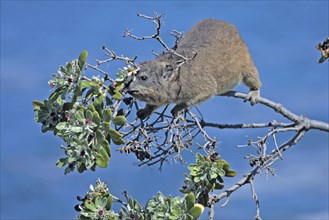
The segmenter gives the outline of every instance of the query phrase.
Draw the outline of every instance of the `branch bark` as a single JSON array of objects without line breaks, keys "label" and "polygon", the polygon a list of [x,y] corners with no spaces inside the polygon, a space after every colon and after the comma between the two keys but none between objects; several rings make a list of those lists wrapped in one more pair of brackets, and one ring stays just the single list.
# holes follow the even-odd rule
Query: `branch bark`
[{"label": "branch bark", "polygon": [[[276,112],[280,114],[291,121],[292,121],[298,124],[302,124],[307,129],[314,129],[329,132],[329,124],[324,122],[311,119],[308,118],[304,116],[299,116],[293,113],[284,107],[282,104],[274,102],[265,98],[259,97],[258,100],[259,103],[271,108]],[[245,99],[247,96],[247,94],[239,92],[234,91],[230,91],[221,95],[222,96],[232,97],[236,98]],[[262,126],[265,127],[263,124]]]}]

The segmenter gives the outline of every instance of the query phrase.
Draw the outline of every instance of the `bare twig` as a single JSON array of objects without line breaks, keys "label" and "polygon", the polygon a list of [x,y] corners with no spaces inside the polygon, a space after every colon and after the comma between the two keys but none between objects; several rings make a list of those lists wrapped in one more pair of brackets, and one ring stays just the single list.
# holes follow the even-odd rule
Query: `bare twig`
[{"label": "bare twig", "polygon": [[200,123],[202,127],[210,127],[222,129],[233,129],[252,128],[259,128],[272,127],[276,128],[277,127],[284,127],[282,128],[294,126],[297,123],[282,123],[274,121],[272,122],[261,123],[243,124],[220,124],[203,121],[200,122]]},{"label": "bare twig", "polygon": [[172,48],[172,50],[176,50],[178,46],[178,45],[181,40],[183,36],[183,33],[181,32],[175,31],[177,30],[172,30],[172,32],[170,34],[175,37],[175,44]]},{"label": "bare twig", "polygon": [[177,65],[176,70],[178,70],[183,64],[188,62],[188,61],[192,60],[196,57],[197,53],[196,51],[192,51],[193,54],[192,57],[187,57],[183,55],[176,52],[176,50],[180,41],[182,37],[182,33],[175,30],[174,29],[171,33],[176,39],[175,44],[173,48],[169,48],[165,42],[164,42],[160,36],[161,22],[161,18],[164,14],[155,14],[155,16],[154,17],[148,16],[138,13],[137,16],[143,18],[150,20],[156,25],[155,33],[152,35],[145,36],[139,37],[132,34],[130,30],[126,28],[125,32],[124,33],[124,37],[130,37],[137,40],[155,39],[156,40],[165,48],[165,51],[169,52],[175,55],[181,59],[177,61]]},{"label": "bare twig", "polygon": [[215,210],[215,205],[213,204],[211,204],[209,211],[209,220],[214,220]]},{"label": "bare twig", "polygon": [[[279,157],[279,155],[278,151],[274,151],[259,164],[251,171],[245,174],[241,180],[240,180],[231,187],[227,189],[223,192],[218,195],[212,195],[210,198],[209,203],[211,204],[216,203],[223,199],[224,198],[229,197],[232,193],[236,191],[244,185],[248,183],[250,183],[250,179],[255,177],[260,171],[263,168],[270,164]],[[303,129],[299,131],[298,131],[296,135],[288,141],[280,146],[279,149],[280,153],[282,153],[294,145],[302,138],[306,131],[307,130]]]},{"label": "bare twig", "polygon": [[105,64],[103,63],[109,62],[113,60],[120,60],[126,62],[126,64],[131,65],[135,67],[137,67],[137,64],[136,66],[135,62],[137,58],[137,56],[136,55],[133,59],[123,56],[118,56],[114,53],[115,52],[109,49],[104,46],[103,45],[103,49],[108,53],[105,55],[112,57],[106,60],[101,61],[97,60],[96,61],[98,65]]},{"label": "bare twig", "polygon": [[255,190],[253,179],[254,178],[250,178],[249,181],[250,186],[251,188],[252,196],[255,201],[256,205],[256,213],[255,220],[261,220],[260,213],[259,200]]},{"label": "bare twig", "polygon": [[194,114],[189,110],[187,110],[187,112],[192,118],[194,120],[200,131],[204,136],[205,140],[208,140],[204,146],[203,148],[208,149],[210,146],[211,148],[209,153],[213,152],[214,150],[214,148],[216,144],[216,139],[210,138],[208,134],[206,133],[201,124]]},{"label": "bare twig", "polygon": [[136,63],[135,62],[137,58],[137,56],[136,55],[133,59],[123,56],[117,56],[114,51],[111,50],[104,46],[101,48],[107,52],[105,55],[110,57],[109,59],[101,60],[96,59],[96,65],[92,65],[87,63],[86,66],[95,70],[101,73],[105,76],[104,79],[110,81],[111,83],[115,83],[115,80],[111,79],[113,78],[110,78],[108,73],[101,69],[100,68],[101,65],[116,60],[123,61],[128,65],[132,65],[136,72],[138,69],[138,67]]}]

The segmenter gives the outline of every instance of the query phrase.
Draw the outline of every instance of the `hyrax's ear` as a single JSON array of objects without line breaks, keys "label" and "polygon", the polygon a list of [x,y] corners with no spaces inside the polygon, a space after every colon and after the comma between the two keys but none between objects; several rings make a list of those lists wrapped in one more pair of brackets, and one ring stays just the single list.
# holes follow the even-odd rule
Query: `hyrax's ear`
[{"label": "hyrax's ear", "polygon": [[167,63],[164,69],[163,76],[163,78],[166,80],[170,80],[174,74],[174,70],[172,65],[168,64]]}]

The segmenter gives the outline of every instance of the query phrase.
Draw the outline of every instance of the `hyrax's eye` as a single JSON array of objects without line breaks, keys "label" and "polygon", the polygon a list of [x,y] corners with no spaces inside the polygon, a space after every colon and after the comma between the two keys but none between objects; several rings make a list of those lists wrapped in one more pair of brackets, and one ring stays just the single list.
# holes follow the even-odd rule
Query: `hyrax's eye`
[{"label": "hyrax's eye", "polygon": [[140,76],[139,78],[144,81],[145,81],[149,78],[146,76]]}]

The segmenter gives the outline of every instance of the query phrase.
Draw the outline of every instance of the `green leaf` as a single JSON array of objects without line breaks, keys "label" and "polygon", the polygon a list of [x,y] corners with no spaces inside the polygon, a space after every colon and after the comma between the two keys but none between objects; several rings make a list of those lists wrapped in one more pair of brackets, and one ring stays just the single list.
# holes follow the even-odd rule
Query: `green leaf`
[{"label": "green leaf", "polygon": [[73,103],[69,102],[67,102],[63,104],[63,110],[66,111],[71,110],[73,107]]},{"label": "green leaf", "polygon": [[118,92],[117,92],[111,97],[117,100],[121,100],[122,98],[122,94]]},{"label": "green leaf", "polygon": [[79,173],[83,173],[83,171],[87,170],[87,169],[84,163],[79,163],[77,167],[77,169]]},{"label": "green leaf", "polygon": [[67,62],[66,65],[66,74],[70,74],[68,73],[72,72],[72,64],[69,62]]},{"label": "green leaf", "polygon": [[108,133],[110,129],[110,123],[108,122],[103,122],[102,125],[105,131]]},{"label": "green leaf", "polygon": [[130,196],[128,200],[128,203],[131,209],[132,208],[133,210],[134,206],[134,199]]},{"label": "green leaf", "polygon": [[94,111],[92,114],[92,120],[98,127],[100,124],[101,120],[99,115],[97,111]]},{"label": "green leaf", "polygon": [[321,57],[318,61],[318,63],[322,63],[328,58],[324,57]]},{"label": "green leaf", "polygon": [[102,116],[103,106],[104,97],[102,93],[95,102],[94,100],[94,106],[96,110],[99,114],[99,116]]},{"label": "green leaf", "polygon": [[193,182],[197,183],[201,181],[199,180],[201,180],[199,176],[195,176],[197,177],[194,177]]},{"label": "green leaf", "polygon": [[211,173],[210,175],[210,179],[216,179],[218,175],[215,173]]},{"label": "green leaf", "polygon": [[109,129],[108,132],[108,133],[110,136],[112,140],[115,144],[120,145],[125,143],[123,139],[122,138],[122,134],[117,131],[113,129]]},{"label": "green leaf", "polygon": [[83,90],[84,89],[88,87],[94,87],[98,85],[94,82],[92,81],[88,81],[84,80],[80,82],[80,86]]},{"label": "green leaf", "polygon": [[220,183],[216,183],[215,185],[215,189],[218,190],[222,189],[223,187],[224,189],[224,184]]},{"label": "green leaf", "polygon": [[96,110],[93,104],[92,103],[88,105],[87,109],[91,111],[92,112],[96,111]]},{"label": "green leaf", "polygon": [[60,71],[63,73],[67,74],[67,70],[64,66],[60,66]]},{"label": "green leaf", "polygon": [[86,92],[85,99],[86,100],[88,100],[92,97],[95,90],[91,88],[92,89],[90,89]]},{"label": "green leaf", "polygon": [[236,171],[232,170],[229,170],[225,172],[225,176],[228,177],[235,177],[236,175]]},{"label": "green leaf", "polygon": [[73,126],[69,129],[73,132],[76,133],[81,133],[83,130],[83,128],[78,126]]},{"label": "green leaf", "polygon": [[66,165],[67,163],[67,159],[66,158],[62,158],[58,160],[56,164],[56,166],[60,168]]},{"label": "green leaf", "polygon": [[117,86],[116,86],[114,91],[115,91],[116,94],[118,91],[118,94],[123,87],[124,87],[124,83],[118,83]]},{"label": "green leaf", "polygon": [[108,154],[109,158],[111,155],[111,150],[109,142],[105,139],[105,136],[104,139],[101,143],[102,147],[105,149]]},{"label": "green leaf", "polygon": [[32,105],[35,107],[33,108],[38,108],[44,106],[44,103],[37,100],[34,100],[32,103]]},{"label": "green leaf", "polygon": [[97,209],[94,203],[90,200],[86,200],[84,203],[84,207],[91,211],[95,212]]},{"label": "green leaf", "polygon": [[116,125],[120,126],[124,125],[125,121],[126,123],[126,118],[125,117],[120,115],[121,116],[116,116],[113,120],[112,122]]},{"label": "green leaf", "polygon": [[189,210],[188,214],[190,214],[193,218],[193,220],[197,220],[200,217],[204,210],[204,206],[200,204],[196,204]]},{"label": "green leaf", "polygon": [[109,157],[105,149],[103,148],[101,148],[99,152],[101,154],[97,156],[96,157],[96,163],[99,167],[104,168],[106,168],[108,164],[109,160]]},{"label": "green leaf", "polygon": [[113,104],[113,102],[107,95],[106,97],[106,105],[109,106]]},{"label": "green leaf", "polygon": [[57,130],[64,130],[66,128],[66,124],[68,123],[65,122],[61,122],[57,124],[56,127]]},{"label": "green leaf", "polygon": [[96,136],[98,143],[101,143],[105,141],[106,139],[102,132],[99,130],[96,131]]},{"label": "green leaf", "polygon": [[78,110],[75,114],[76,121],[77,120],[81,122],[84,122],[85,117],[84,116],[84,111],[82,110]]},{"label": "green leaf", "polygon": [[67,89],[67,85],[64,85],[58,88],[50,95],[48,99],[49,99],[50,102],[52,102],[56,101],[59,96],[62,95],[63,92]]},{"label": "green leaf", "polygon": [[104,109],[103,114],[103,121],[107,122],[111,122],[110,121],[112,118],[112,112],[111,108],[106,108],[108,109]]},{"label": "green leaf", "polygon": [[193,192],[191,192],[185,196],[186,206],[187,206],[187,210],[189,210],[194,206],[195,202],[195,197]]},{"label": "green leaf", "polygon": [[106,168],[107,167],[107,163],[106,159],[102,158],[104,157],[98,156],[100,157],[96,157],[96,162],[97,166],[99,166],[101,168]]},{"label": "green leaf", "polygon": [[111,210],[113,199],[114,198],[110,195],[107,199],[107,203],[105,207],[107,210]]},{"label": "green leaf", "polygon": [[216,163],[220,163],[223,164],[223,165],[222,169],[226,171],[229,170],[230,166],[230,165],[227,161],[223,159],[218,159],[220,160],[216,160]]},{"label": "green leaf", "polygon": [[82,51],[79,57],[78,63],[80,70],[82,70],[86,62],[87,57],[88,53],[87,50],[83,50],[85,51]]},{"label": "green leaf", "polygon": [[77,110],[82,110],[80,111],[85,112],[86,110],[86,108],[84,106],[80,105],[79,105],[77,106]]},{"label": "green leaf", "polygon": [[86,112],[86,118],[93,119],[93,115],[92,111],[88,110]]},{"label": "green leaf", "polygon": [[222,177],[218,175],[217,178],[217,180],[221,183],[225,182],[224,181]]},{"label": "green leaf", "polygon": [[95,200],[95,206],[98,207],[102,205],[102,198],[100,197],[96,197]]}]

